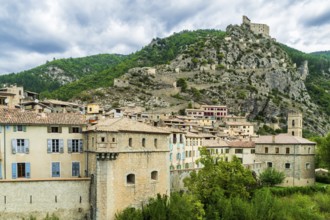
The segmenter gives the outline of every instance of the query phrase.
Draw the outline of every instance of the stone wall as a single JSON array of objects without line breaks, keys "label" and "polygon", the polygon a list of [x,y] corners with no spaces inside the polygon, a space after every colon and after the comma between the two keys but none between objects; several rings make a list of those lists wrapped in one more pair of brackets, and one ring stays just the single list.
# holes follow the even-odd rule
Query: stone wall
[{"label": "stone wall", "polygon": [[90,182],[89,178],[79,178],[72,180],[40,180],[18,181],[0,181],[0,219],[4,219],[8,220],[15,219],[27,219],[31,216],[35,217],[38,219],[44,219],[48,213],[50,215],[54,214],[61,219],[68,219],[72,220],[85,219],[89,219],[89,190]]}]

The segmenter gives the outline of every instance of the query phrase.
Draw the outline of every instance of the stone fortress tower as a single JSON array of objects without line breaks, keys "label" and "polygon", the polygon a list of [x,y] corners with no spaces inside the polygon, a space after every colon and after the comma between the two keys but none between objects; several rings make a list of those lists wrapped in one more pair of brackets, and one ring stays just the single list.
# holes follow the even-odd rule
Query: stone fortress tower
[{"label": "stone fortress tower", "polygon": [[303,124],[302,113],[297,112],[293,111],[289,111],[288,116],[287,122],[288,126],[288,134],[294,136],[302,137],[302,126]]},{"label": "stone fortress tower", "polygon": [[256,34],[260,34],[265,37],[270,37],[269,33],[270,31],[270,29],[268,25],[264,24],[252,23],[250,19],[247,16],[243,15],[242,19],[242,23],[248,26],[251,31]]}]

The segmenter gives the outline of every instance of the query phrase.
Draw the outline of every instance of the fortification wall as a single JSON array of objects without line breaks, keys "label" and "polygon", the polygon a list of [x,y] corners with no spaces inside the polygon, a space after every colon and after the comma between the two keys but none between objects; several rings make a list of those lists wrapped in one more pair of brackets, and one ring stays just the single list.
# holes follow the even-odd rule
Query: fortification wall
[{"label": "fortification wall", "polygon": [[50,215],[54,214],[61,219],[70,219],[72,220],[89,219],[89,209],[90,205],[89,200],[89,188],[90,182],[89,178],[79,178],[72,180],[48,180],[8,181],[0,181],[0,219],[12,220],[21,219],[29,219],[29,217],[34,217],[37,219],[44,219],[48,213]]}]

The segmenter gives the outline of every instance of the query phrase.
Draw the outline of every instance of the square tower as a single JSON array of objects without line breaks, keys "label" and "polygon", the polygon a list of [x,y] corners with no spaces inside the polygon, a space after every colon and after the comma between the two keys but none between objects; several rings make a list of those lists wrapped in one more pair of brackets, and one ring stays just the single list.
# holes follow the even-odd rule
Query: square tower
[{"label": "square tower", "polygon": [[288,126],[288,134],[294,136],[302,137],[302,126],[303,124],[302,113],[293,111],[290,111],[288,114],[287,124]]}]

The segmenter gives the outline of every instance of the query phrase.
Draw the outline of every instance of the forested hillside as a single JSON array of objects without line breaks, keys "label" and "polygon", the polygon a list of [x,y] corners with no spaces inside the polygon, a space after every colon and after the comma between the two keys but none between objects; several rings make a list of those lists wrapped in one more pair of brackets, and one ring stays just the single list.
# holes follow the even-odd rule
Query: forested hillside
[{"label": "forested hillside", "polygon": [[35,68],[21,72],[16,74],[14,73],[0,76],[0,87],[7,85],[16,84],[19,86],[24,86],[25,89],[36,92],[48,93],[57,89],[65,84],[73,82],[89,75],[97,73],[103,70],[111,67],[116,65],[126,57],[122,55],[112,54],[101,54],[97,55],[79,58],[57,59],[59,60],[48,61],[44,64]]}]

